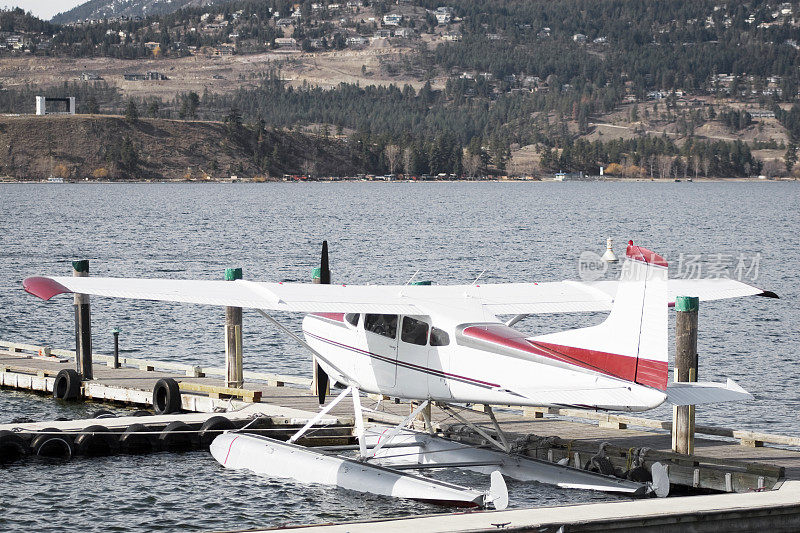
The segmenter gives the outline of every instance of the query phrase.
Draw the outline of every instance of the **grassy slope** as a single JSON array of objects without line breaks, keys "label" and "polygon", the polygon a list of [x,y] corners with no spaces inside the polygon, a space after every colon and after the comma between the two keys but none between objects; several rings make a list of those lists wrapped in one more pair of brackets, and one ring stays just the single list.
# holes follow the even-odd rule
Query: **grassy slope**
[{"label": "grassy slope", "polygon": [[[203,177],[204,173],[214,178],[228,177],[233,173],[245,178],[267,174],[256,167],[252,152],[255,140],[248,129],[229,137],[225,124],[217,122],[185,121],[143,118],[131,124],[120,117],[75,115],[38,117],[34,116],[0,117],[0,175],[39,179],[59,174],[66,167],[70,178],[91,178],[97,169],[103,168],[108,171],[108,179],[182,179],[189,174],[194,178]],[[285,174],[301,174],[309,170],[309,161],[314,163],[315,175],[352,175],[364,171],[361,165],[350,160],[342,141],[320,139],[297,132],[265,132],[266,153],[279,155],[269,163],[268,173],[275,178]],[[108,155],[126,138],[131,140],[140,162],[135,173],[126,172]]]}]

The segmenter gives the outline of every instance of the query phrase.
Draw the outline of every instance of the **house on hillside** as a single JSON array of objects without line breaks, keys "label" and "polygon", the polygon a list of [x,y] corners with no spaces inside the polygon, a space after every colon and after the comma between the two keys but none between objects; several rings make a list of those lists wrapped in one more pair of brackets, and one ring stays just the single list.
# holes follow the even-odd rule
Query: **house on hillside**
[{"label": "house on hillside", "polygon": [[402,21],[402,15],[394,13],[392,14],[387,14],[383,16],[383,24],[389,26],[399,26]]},{"label": "house on hillside", "polygon": [[445,25],[451,23],[452,16],[450,12],[440,12],[438,11],[434,13],[438,25]]},{"label": "house on hillside", "polygon": [[149,71],[143,74],[139,73],[127,73],[123,74],[124,80],[129,81],[162,81],[170,79],[165,75],[155,71]]},{"label": "house on hillside", "polygon": [[363,46],[369,43],[369,39],[359,35],[348,37],[346,41],[347,45],[352,46]]},{"label": "house on hillside", "polygon": [[234,44],[223,43],[217,46],[212,49],[212,56],[229,56],[234,54],[236,48]]},{"label": "house on hillside", "polygon": [[289,37],[275,38],[275,44],[277,48],[282,49],[296,49],[298,45],[297,40],[293,38]]}]

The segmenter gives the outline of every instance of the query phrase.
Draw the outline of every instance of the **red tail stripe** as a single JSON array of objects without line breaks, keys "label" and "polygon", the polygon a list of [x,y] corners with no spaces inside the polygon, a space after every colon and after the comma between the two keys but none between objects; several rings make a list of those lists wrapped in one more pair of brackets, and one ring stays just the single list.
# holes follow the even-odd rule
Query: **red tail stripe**
[{"label": "red tail stripe", "polygon": [[641,358],[639,358],[637,369],[636,382],[645,385],[651,386],[661,390],[666,390],[668,379],[668,363],[665,361],[658,361]]},{"label": "red tail stripe", "polygon": [[646,263],[664,267],[668,267],[668,263],[663,257],[648,249],[633,244],[633,241],[629,241],[626,251],[626,256],[631,259]]},{"label": "red tail stripe", "polygon": [[528,353],[560,361],[622,379],[665,390],[667,385],[668,367],[667,362],[656,361],[593,350],[528,340],[522,333],[501,324],[490,324],[478,326],[468,326],[463,331],[464,335]]}]

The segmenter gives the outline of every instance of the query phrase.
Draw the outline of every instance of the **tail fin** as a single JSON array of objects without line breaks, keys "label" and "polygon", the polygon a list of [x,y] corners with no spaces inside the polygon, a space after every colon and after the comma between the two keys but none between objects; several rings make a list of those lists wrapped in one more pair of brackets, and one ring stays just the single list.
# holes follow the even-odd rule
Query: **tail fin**
[{"label": "tail fin", "polygon": [[572,360],[575,364],[644,385],[666,391],[668,372],[667,338],[668,322],[667,263],[664,258],[649,250],[635,245],[629,241],[616,296],[609,316],[599,325],[540,336],[529,340],[541,348]]}]

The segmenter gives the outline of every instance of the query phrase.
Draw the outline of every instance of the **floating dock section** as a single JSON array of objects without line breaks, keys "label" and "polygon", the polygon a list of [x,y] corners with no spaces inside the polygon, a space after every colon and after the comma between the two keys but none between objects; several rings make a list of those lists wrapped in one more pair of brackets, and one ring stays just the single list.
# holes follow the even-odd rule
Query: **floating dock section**
[{"label": "floating dock section", "polygon": [[[657,462],[666,467],[673,494],[729,493],[721,495],[577,506],[567,508],[526,510],[416,518],[405,521],[373,522],[343,526],[350,531],[406,528],[410,530],[497,529],[493,524],[507,524],[506,529],[542,528],[546,531],[569,523],[569,531],[600,529],[613,530],[613,524],[637,525],[693,523],[702,519],[719,527],[727,521],[749,529],[772,526],[774,516],[782,516],[793,525],[800,501],[800,438],[724,428],[698,426],[692,456],[672,453],[669,421],[570,409],[509,409],[493,406],[500,426],[515,445],[516,453],[548,464],[559,463],[585,470],[622,475],[635,481]],[[180,412],[145,416],[125,416],[69,421],[18,422],[0,425],[0,437],[11,433],[22,440],[25,453],[32,453],[50,437],[53,455],[59,453],[58,439],[66,440],[69,453],[91,455],[89,441],[101,452],[104,444],[122,453],[135,442],[148,442],[153,451],[207,445],[210,438],[226,430],[247,427],[246,431],[283,441],[319,412],[318,398],[311,390],[311,379],[245,372],[243,387],[227,387],[225,370],[142,359],[119,358],[120,368],[115,368],[111,357],[94,354],[93,379],[79,384],[77,399],[130,408],[152,409],[154,389],[161,380],[173,379],[178,383]],[[75,367],[74,352],[35,345],[0,341],[0,387],[52,395],[58,373]],[[353,446],[353,411],[344,401],[321,422],[327,429],[297,443],[307,446]],[[432,411],[435,434],[473,449],[486,443],[483,436],[434,407]],[[365,411],[369,423],[397,424],[407,416],[414,406],[387,398],[374,398]],[[461,406],[460,415],[490,434],[496,434],[481,406]],[[459,462],[489,462],[482,454],[480,458],[463,457]]]}]

